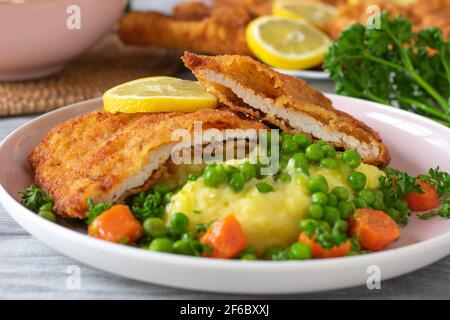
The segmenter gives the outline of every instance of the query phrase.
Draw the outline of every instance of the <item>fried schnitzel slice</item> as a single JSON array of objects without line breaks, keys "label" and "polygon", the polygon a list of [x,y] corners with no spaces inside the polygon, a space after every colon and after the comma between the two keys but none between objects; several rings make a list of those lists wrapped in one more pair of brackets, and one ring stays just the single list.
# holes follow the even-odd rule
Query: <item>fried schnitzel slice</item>
[{"label": "fried schnitzel slice", "polygon": [[192,70],[204,88],[216,96],[220,101],[231,109],[257,118],[275,125],[288,132],[301,132],[309,134],[317,139],[321,139],[338,147],[357,150],[366,163],[382,166],[389,164],[390,157],[387,147],[383,144],[378,133],[346,113],[334,109],[330,100],[319,92],[309,86],[302,80],[281,74],[254,60],[249,57],[233,55],[225,55],[212,57],[197,55],[186,52],[183,58],[185,65]]},{"label": "fried schnitzel slice", "polygon": [[[175,11],[174,17],[155,12],[133,12],[126,15],[121,22],[118,34],[124,43],[135,45],[151,45],[171,49],[180,49],[212,54],[229,53],[252,55],[245,41],[245,28],[252,19],[251,15],[242,7],[221,6],[209,9],[201,5],[190,5],[186,8],[187,4]],[[189,11],[192,6],[192,12]]]},{"label": "fried schnitzel slice", "polygon": [[84,218],[88,208],[86,202],[90,198],[96,203],[104,201],[119,201],[128,195],[138,193],[149,187],[158,180],[171,157],[172,152],[177,145],[177,141],[173,141],[172,134],[177,129],[186,129],[189,133],[193,132],[195,122],[200,121],[204,135],[215,128],[222,132],[227,129],[260,129],[265,127],[260,122],[253,120],[245,120],[227,110],[214,110],[206,109],[191,113],[112,114],[101,111],[93,112],[63,123],[51,130],[44,139],[32,152],[29,157],[29,162],[35,173],[35,184],[53,197],[56,213],[65,217]]}]

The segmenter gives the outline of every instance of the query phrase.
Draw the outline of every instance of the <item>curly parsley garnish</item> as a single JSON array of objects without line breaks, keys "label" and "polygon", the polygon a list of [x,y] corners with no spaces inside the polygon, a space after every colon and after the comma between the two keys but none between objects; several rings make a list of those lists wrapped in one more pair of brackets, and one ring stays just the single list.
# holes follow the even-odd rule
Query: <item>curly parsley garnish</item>
[{"label": "curly parsley garnish", "polygon": [[173,194],[171,189],[167,185],[161,184],[156,186],[151,190],[144,192],[132,197],[128,201],[130,205],[132,213],[142,222],[151,217],[162,217],[164,212],[165,206],[169,203],[170,199]]},{"label": "curly parsley garnish", "polygon": [[388,12],[380,15],[380,28],[367,28],[358,23],[353,25],[341,33],[339,39],[332,44],[325,58],[324,67],[330,74],[331,78],[335,81],[337,93],[375,101],[383,104],[397,106],[403,109],[425,116],[442,123],[450,127],[450,45],[448,40],[443,38],[440,29],[436,28],[424,29],[417,33],[412,31],[412,22],[400,16],[390,20]]},{"label": "curly parsley garnish", "polygon": [[20,192],[21,198],[21,203],[26,207],[32,211],[37,213],[44,205],[53,205],[53,198],[42,190],[33,185],[32,184],[29,188],[24,191]]},{"label": "curly parsley garnish", "polygon": [[450,175],[446,172],[442,172],[438,166],[436,169],[430,169],[428,173],[428,175],[420,175],[419,178],[420,180],[425,182],[431,185],[436,188],[436,190],[439,196],[442,196],[447,193],[450,193]]}]

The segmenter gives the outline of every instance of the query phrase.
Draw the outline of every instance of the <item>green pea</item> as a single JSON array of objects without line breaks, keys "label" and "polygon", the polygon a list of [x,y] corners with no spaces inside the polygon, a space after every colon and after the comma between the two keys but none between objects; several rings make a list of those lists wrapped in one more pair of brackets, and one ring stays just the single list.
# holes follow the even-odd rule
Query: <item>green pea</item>
[{"label": "green pea", "polygon": [[309,187],[310,191],[314,193],[317,192],[322,192],[327,193],[328,191],[328,183],[326,179],[321,175],[316,175],[318,176],[314,176],[309,182]]},{"label": "green pea", "polygon": [[349,201],[340,201],[338,204],[338,208],[340,212],[340,215],[342,219],[347,220],[354,211],[355,208],[353,203]]},{"label": "green pea", "polygon": [[375,202],[375,198],[376,198],[375,194],[372,190],[368,189],[364,189],[360,191],[359,192],[358,196],[366,201],[369,206],[370,206]]},{"label": "green pea", "polygon": [[239,192],[243,190],[245,185],[245,179],[242,173],[238,172],[240,173],[233,173],[229,181],[229,185],[235,192]]},{"label": "green pea", "polygon": [[205,168],[204,173],[204,182],[207,187],[217,188],[219,185],[227,181],[228,179],[228,175],[223,165],[209,165]]},{"label": "green pea", "polygon": [[347,150],[343,153],[342,157],[343,161],[350,167],[354,169],[358,167],[361,163],[361,157],[359,153],[353,150]]},{"label": "green pea", "polygon": [[56,222],[56,217],[54,213],[49,211],[41,211],[37,214],[41,217],[47,220],[52,222]]},{"label": "green pea", "polygon": [[305,154],[301,152],[300,152],[293,155],[292,158],[294,162],[294,168],[299,168],[303,165],[308,165],[308,161],[306,158]]},{"label": "green pea", "polygon": [[292,158],[294,162],[294,168],[295,168],[305,175],[309,175],[309,164],[304,153],[296,153]]},{"label": "green pea", "polygon": [[173,243],[173,248],[172,248],[174,253],[185,255],[193,255],[193,251],[192,249],[189,241],[182,240],[178,240]]},{"label": "green pea", "polygon": [[301,231],[312,232],[316,228],[318,224],[317,221],[310,219],[303,219],[305,220],[300,220],[299,225],[300,232]]},{"label": "green pea", "polygon": [[293,153],[297,151],[298,149],[298,144],[292,139],[285,139],[282,144],[281,147],[281,151],[287,153]]},{"label": "green pea", "polygon": [[321,168],[332,169],[337,169],[339,165],[339,161],[337,159],[329,158],[325,158],[320,161],[320,166]]},{"label": "green pea", "polygon": [[304,165],[299,168],[295,170],[297,171],[297,172],[302,174],[306,176],[309,176],[310,174],[309,169],[309,165]]},{"label": "green pea", "polygon": [[327,144],[322,146],[322,150],[324,153],[326,158],[327,157],[333,159],[336,157],[336,151],[334,147],[330,145]]},{"label": "green pea", "polygon": [[293,140],[297,143],[298,146],[304,149],[310,145],[312,144],[312,140],[310,136],[303,134],[297,134],[293,136]]},{"label": "green pea", "polygon": [[325,154],[322,149],[321,146],[316,143],[314,143],[306,148],[305,155],[308,160],[313,161],[320,161],[323,157],[324,159]]},{"label": "green pea", "polygon": [[47,203],[43,205],[39,208],[38,212],[39,211],[40,213],[41,211],[45,211],[52,212],[53,211],[53,207],[52,203]]},{"label": "green pea", "polygon": [[164,195],[171,191],[171,189],[167,184],[161,183],[160,183],[153,188],[154,192],[159,193],[159,194]]},{"label": "green pea", "polygon": [[384,200],[381,198],[379,198],[377,197],[372,205],[373,208],[377,210],[384,210],[385,206],[384,204]]},{"label": "green pea", "polygon": [[346,234],[348,230],[348,226],[349,226],[348,222],[343,220],[337,220],[333,228],[334,229],[335,229],[342,234]]},{"label": "green pea", "polygon": [[257,260],[257,258],[255,254],[250,253],[246,253],[241,256],[241,259],[247,261],[252,261]]},{"label": "green pea", "polygon": [[196,181],[199,177],[200,175],[196,173],[190,173],[187,177],[187,181]]},{"label": "green pea", "polygon": [[270,185],[270,184],[263,182],[259,183],[257,183],[256,186],[257,190],[262,193],[266,193],[273,192],[274,190],[273,186]]},{"label": "green pea", "polygon": [[285,154],[281,154],[280,157],[279,161],[279,165],[281,169],[285,169],[288,165],[290,158],[289,156]]},{"label": "green pea", "polygon": [[336,207],[338,203],[338,199],[337,196],[331,193],[331,194],[328,195],[328,205],[334,207]]},{"label": "green pea", "polygon": [[289,183],[292,179],[290,175],[286,172],[282,172],[278,178],[278,182],[279,181],[283,183]]},{"label": "green pea", "polygon": [[374,190],[375,196],[377,198],[384,199],[384,193],[380,190]]},{"label": "green pea", "polygon": [[181,233],[186,230],[189,225],[189,219],[184,213],[178,212],[171,216],[169,220],[170,226],[173,232],[180,233]]},{"label": "green pea", "polygon": [[356,208],[368,208],[369,206],[365,200],[361,198],[358,197],[354,199],[353,202]]},{"label": "green pea", "polygon": [[317,192],[311,195],[311,201],[313,204],[317,204],[323,206],[327,204],[328,202],[328,197],[326,193],[322,192]]},{"label": "green pea", "polygon": [[294,136],[286,132],[282,132],[281,135],[282,140],[286,140],[294,138],[292,137]]},{"label": "green pea", "polygon": [[331,227],[329,223],[328,222],[323,220],[318,220],[316,224],[316,230],[318,230],[320,232],[329,232],[331,231]]},{"label": "green pea", "polygon": [[230,165],[226,165],[228,166],[224,166],[228,176],[230,176],[235,173],[239,173],[240,171],[237,167]]},{"label": "green pea", "polygon": [[323,209],[320,205],[316,204],[313,204],[309,206],[307,210],[307,214],[308,218],[312,219],[319,220],[322,218],[323,214]]},{"label": "green pea", "polygon": [[193,232],[189,231],[190,232],[183,233],[180,238],[180,239],[188,242],[194,240],[195,240],[195,234]]},{"label": "green pea", "polygon": [[336,196],[339,201],[345,201],[349,199],[349,192],[347,188],[346,187],[338,186],[334,188],[333,188],[331,192]]},{"label": "green pea", "polygon": [[219,186],[219,182],[217,178],[216,169],[217,168],[213,165],[208,165],[203,172],[203,178],[207,187],[216,188]]},{"label": "green pea", "polygon": [[172,252],[173,248],[173,242],[171,239],[167,238],[156,238],[151,242],[149,246],[149,250],[153,251],[164,252]]},{"label": "green pea", "polygon": [[379,199],[384,200],[384,195],[383,191],[379,190],[375,190],[373,191],[375,194],[375,199]]},{"label": "green pea", "polygon": [[143,227],[145,234],[153,238],[158,238],[166,236],[168,231],[163,220],[159,218],[148,218],[143,222]]},{"label": "green pea", "polygon": [[248,181],[252,179],[256,176],[256,170],[255,165],[248,163],[244,163],[239,166],[239,168],[246,181]]},{"label": "green pea", "polygon": [[315,143],[320,146],[323,147],[321,146],[327,145],[327,142],[321,139],[322,140],[317,140]]},{"label": "green pea", "polygon": [[363,173],[355,171],[356,172],[351,173],[349,177],[348,178],[348,182],[351,188],[356,191],[361,190],[365,187],[367,180],[366,175]]},{"label": "green pea", "polygon": [[295,260],[308,260],[312,258],[312,251],[310,246],[304,243],[297,243],[299,242],[292,244],[289,249],[289,255],[290,259]]},{"label": "green pea", "polygon": [[325,206],[324,208],[323,219],[331,225],[333,226],[337,220],[338,221],[340,218],[340,212],[337,208],[329,206]]}]

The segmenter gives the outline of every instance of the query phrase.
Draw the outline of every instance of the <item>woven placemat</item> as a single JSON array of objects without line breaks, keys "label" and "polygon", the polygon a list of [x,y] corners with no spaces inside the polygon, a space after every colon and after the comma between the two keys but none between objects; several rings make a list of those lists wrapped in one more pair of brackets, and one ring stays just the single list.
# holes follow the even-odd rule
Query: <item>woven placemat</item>
[{"label": "woven placemat", "polygon": [[180,54],[157,48],[129,46],[122,43],[115,34],[106,37],[95,47],[78,59],[68,64],[61,73],[43,79],[21,82],[0,82],[0,116],[16,115],[46,112],[72,103],[101,96],[104,91],[118,84],[137,78],[156,75],[170,75],[176,72],[180,64]]}]

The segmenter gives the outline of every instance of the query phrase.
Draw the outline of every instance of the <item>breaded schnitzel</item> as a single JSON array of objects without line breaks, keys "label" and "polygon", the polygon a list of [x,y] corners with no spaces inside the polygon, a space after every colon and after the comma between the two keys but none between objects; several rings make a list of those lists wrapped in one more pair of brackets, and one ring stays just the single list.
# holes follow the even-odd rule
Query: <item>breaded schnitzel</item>
[{"label": "breaded schnitzel", "polygon": [[245,41],[245,28],[252,19],[248,11],[241,7],[222,6],[209,9],[201,4],[185,4],[188,8],[180,7],[173,16],[170,16],[155,12],[133,12],[126,15],[121,22],[118,33],[122,41],[127,44],[138,45],[151,45],[171,49],[180,49],[211,54],[234,53],[252,55]]},{"label": "breaded schnitzel", "polygon": [[213,57],[197,55],[186,52],[183,58],[186,66],[191,69],[202,85],[209,92],[218,97],[220,101],[234,111],[242,112],[275,125],[288,132],[301,132],[309,134],[317,139],[321,139],[338,147],[349,149],[354,149],[359,152],[366,163],[381,166],[387,165],[390,160],[389,152],[377,133],[366,125],[345,113],[334,109],[330,100],[301,80],[278,73],[263,64],[245,56],[227,55]]},{"label": "breaded schnitzel", "polygon": [[94,203],[105,201],[118,201],[131,194],[138,193],[149,188],[162,175],[161,171],[170,157],[176,142],[172,141],[172,132],[177,129],[187,129],[191,133],[194,129],[194,122],[201,121],[204,135],[210,129],[260,129],[265,127],[257,121],[241,119],[230,111],[205,109],[192,113],[151,113],[129,114],[112,114],[101,111],[93,112],[63,123],[54,128],[34,150],[29,157],[29,162],[35,173],[35,184],[53,197],[55,212],[64,217],[84,218],[88,209],[86,201],[91,198]]}]

